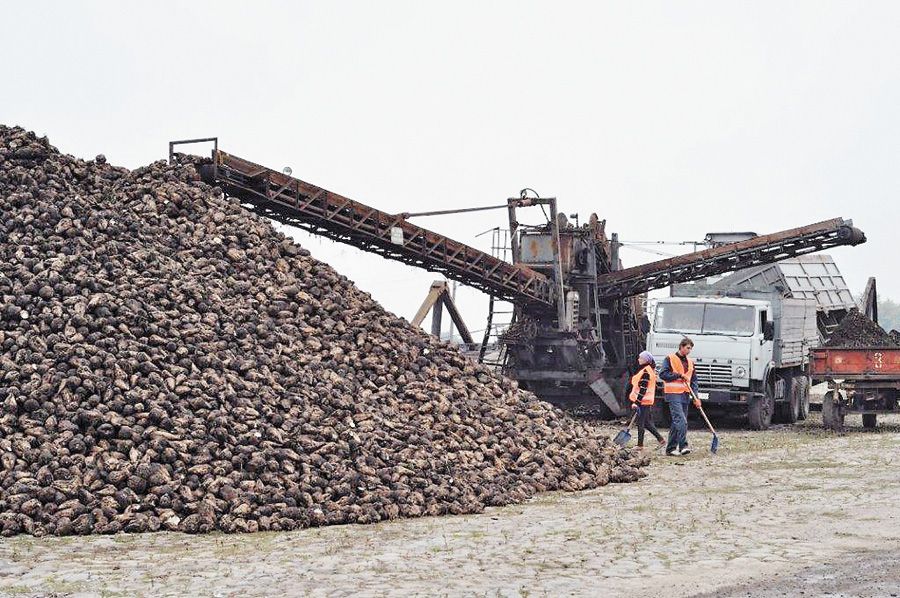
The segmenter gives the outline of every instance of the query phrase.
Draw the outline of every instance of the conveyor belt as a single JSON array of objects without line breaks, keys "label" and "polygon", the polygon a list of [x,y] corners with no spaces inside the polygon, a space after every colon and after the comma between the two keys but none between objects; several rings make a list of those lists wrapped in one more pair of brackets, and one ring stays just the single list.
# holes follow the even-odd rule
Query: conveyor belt
[{"label": "conveyor belt", "polygon": [[[406,221],[401,215],[392,215],[281,173],[214,149],[212,165],[201,166],[201,173],[208,182],[222,187],[225,193],[251,205],[255,211],[271,219],[352,245],[360,249],[443,274],[449,278],[479,289],[498,298],[520,304],[553,305],[553,286],[546,276],[525,266],[511,264],[464,244]],[[402,232],[402,243],[396,236],[398,231]]]},{"label": "conveyor belt", "polygon": [[852,221],[836,218],[831,220],[767,235],[753,237],[747,240],[609,273],[598,277],[598,294],[605,298],[612,298],[636,295],[675,284],[689,282],[750,267],[776,262],[788,258],[843,245],[856,245],[866,242],[865,234],[852,226]]}]

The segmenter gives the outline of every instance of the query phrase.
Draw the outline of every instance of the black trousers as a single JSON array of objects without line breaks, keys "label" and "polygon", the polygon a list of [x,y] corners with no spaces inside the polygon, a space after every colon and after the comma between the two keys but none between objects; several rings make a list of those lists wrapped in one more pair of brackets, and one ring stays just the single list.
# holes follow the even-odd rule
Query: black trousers
[{"label": "black trousers", "polygon": [[638,437],[637,444],[639,446],[643,446],[643,444],[645,429],[653,435],[658,441],[662,441],[664,439],[652,422],[652,406],[640,406],[641,413],[637,420]]}]

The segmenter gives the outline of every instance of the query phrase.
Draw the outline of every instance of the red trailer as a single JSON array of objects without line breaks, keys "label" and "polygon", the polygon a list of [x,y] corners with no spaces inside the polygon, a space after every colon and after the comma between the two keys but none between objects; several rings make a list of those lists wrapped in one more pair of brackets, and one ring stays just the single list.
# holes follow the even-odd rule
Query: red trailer
[{"label": "red trailer", "polygon": [[810,374],[814,381],[827,381],[830,389],[824,396],[822,410],[824,423],[827,428],[841,430],[846,413],[861,413],[864,427],[875,428],[877,413],[890,413],[900,411],[900,347],[868,347],[860,348],[822,347],[811,350]]}]

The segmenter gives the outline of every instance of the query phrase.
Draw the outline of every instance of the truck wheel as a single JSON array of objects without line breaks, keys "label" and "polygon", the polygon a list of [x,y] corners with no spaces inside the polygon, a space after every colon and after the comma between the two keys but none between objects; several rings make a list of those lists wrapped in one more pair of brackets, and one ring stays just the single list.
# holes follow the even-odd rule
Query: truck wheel
[{"label": "truck wheel", "polygon": [[801,389],[798,377],[785,379],[786,390],[784,399],[775,403],[775,408],[773,418],[773,423],[781,423],[794,424],[799,420],[800,400]]},{"label": "truck wheel", "polygon": [[785,423],[795,424],[800,418],[800,404],[802,400],[802,377],[793,377],[788,381],[790,382],[787,400],[784,404],[784,411]]},{"label": "truck wheel", "polygon": [[808,418],[810,407],[809,396],[810,398],[810,382],[809,378],[805,376],[802,376],[796,379],[800,381],[801,392],[801,396],[798,414],[798,419],[802,421]]},{"label": "truck wheel", "polygon": [[841,404],[839,398],[834,391],[827,391],[823,397],[822,410],[823,423],[826,429],[838,431],[842,431],[844,420],[844,412]]},{"label": "truck wheel", "polygon": [[772,418],[772,423],[778,424],[781,423],[788,423],[788,416],[787,412],[789,408],[789,403],[786,401],[775,401],[774,408]]},{"label": "truck wheel", "polygon": [[754,430],[765,430],[770,427],[774,410],[774,397],[767,393],[764,397],[751,397],[748,409],[748,416],[750,428]]},{"label": "truck wheel", "polygon": [[875,429],[877,422],[877,414],[864,413],[862,416],[863,427],[867,429]]},{"label": "truck wheel", "polygon": [[774,376],[770,374],[767,381],[762,388],[764,395],[760,396],[751,397],[748,406],[748,417],[750,428],[754,430],[765,430],[769,428],[771,424],[776,405],[774,397],[775,393],[774,382]]}]

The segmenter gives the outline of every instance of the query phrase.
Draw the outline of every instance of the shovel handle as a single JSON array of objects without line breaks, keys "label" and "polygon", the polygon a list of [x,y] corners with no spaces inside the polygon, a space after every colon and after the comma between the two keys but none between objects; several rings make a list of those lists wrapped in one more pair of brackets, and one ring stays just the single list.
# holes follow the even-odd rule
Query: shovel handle
[{"label": "shovel handle", "polygon": [[[710,422],[703,409],[701,404],[698,408],[707,426],[714,435],[716,434],[715,430]],[[688,385],[689,391],[693,399],[700,403],[692,388]]]},{"label": "shovel handle", "polygon": [[630,430],[636,419],[637,415],[637,410],[634,410],[634,412],[632,416],[626,429]]}]

